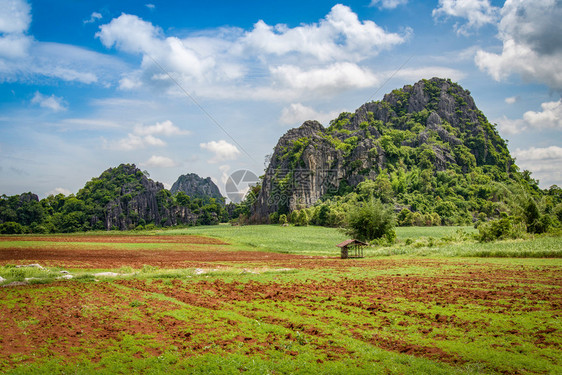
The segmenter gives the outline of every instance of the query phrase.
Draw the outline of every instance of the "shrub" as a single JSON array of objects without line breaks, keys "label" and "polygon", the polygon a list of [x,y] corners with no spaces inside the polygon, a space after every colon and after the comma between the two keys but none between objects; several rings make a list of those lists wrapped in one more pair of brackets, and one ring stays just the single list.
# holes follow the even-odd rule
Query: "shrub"
[{"label": "shrub", "polygon": [[7,222],[0,224],[0,233],[3,234],[19,234],[23,233],[24,229],[24,228],[21,224],[14,222]]},{"label": "shrub", "polygon": [[299,212],[296,225],[301,226],[308,226],[309,222],[309,218],[306,210],[304,209],[303,209],[299,211]]},{"label": "shrub", "polygon": [[483,223],[478,226],[479,235],[478,237],[480,242],[488,242],[496,240],[522,238],[526,230],[525,225],[518,218],[511,216],[504,216],[502,218]]},{"label": "shrub", "polygon": [[368,201],[354,206],[350,211],[347,218],[347,224],[345,229],[345,233],[350,236],[359,240],[368,242],[386,236],[390,242],[395,238],[393,235],[395,222],[394,215],[392,208],[386,207],[377,199],[372,198]]}]

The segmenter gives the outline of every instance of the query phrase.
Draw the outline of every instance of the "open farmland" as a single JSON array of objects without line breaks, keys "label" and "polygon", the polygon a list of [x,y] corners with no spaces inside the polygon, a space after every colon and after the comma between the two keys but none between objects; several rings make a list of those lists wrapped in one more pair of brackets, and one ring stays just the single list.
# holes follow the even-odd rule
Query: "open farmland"
[{"label": "open farmland", "polygon": [[[2,285],[27,280],[27,285],[0,288],[0,373],[164,373],[335,373],[562,373],[562,328],[559,317],[562,312],[562,260],[557,258],[458,257],[452,249],[463,244],[443,240],[456,234],[456,228],[420,229],[426,236],[415,237],[411,232],[398,233],[399,239],[414,238],[417,242],[392,249],[405,249],[402,255],[371,256],[364,259],[340,260],[334,247],[342,234],[332,229],[259,226],[249,229],[219,226],[130,235],[0,236],[0,276],[6,279]],[[560,252],[560,237],[546,237],[528,241],[497,243],[493,251],[515,252],[519,246],[544,246]],[[39,262],[45,269],[14,266]],[[369,250],[371,255],[386,252],[385,248]],[[59,279],[66,270],[73,279]],[[309,242],[303,250],[298,238]],[[234,230],[242,234],[237,241]],[[294,248],[285,244],[294,240]],[[479,244],[467,243],[468,249]]]}]

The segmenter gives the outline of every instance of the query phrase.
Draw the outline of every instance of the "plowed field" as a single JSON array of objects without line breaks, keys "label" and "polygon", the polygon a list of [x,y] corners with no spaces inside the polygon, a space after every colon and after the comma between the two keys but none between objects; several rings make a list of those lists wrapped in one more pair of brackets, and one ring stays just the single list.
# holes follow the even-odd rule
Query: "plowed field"
[{"label": "plowed field", "polygon": [[[0,237],[0,242],[23,242],[23,246],[8,246],[0,249],[0,265],[37,263],[49,266],[76,268],[117,268],[127,266],[134,268],[139,268],[145,265],[157,266],[163,268],[180,268],[204,266],[208,263],[223,262],[243,262],[264,261],[271,262],[275,261],[309,259],[314,257],[255,251],[235,251],[230,249],[229,244],[219,239],[201,236],[118,236],[114,235],[102,236],[35,236],[31,237],[21,236]],[[106,246],[100,247],[104,245],[119,244],[130,244],[137,245],[135,249],[127,250]],[[150,244],[150,248],[143,248],[142,244]],[[154,247],[154,244],[163,244],[162,248]],[[171,248],[163,245],[174,245]]]},{"label": "plowed field", "polygon": [[[232,251],[232,246],[215,239],[196,236],[141,236],[61,237],[9,239],[18,245],[0,249],[0,264],[39,263],[44,266],[75,267],[75,272],[88,272],[86,268],[105,268],[157,266],[159,272],[164,268],[183,268],[175,273],[138,273],[105,281],[97,277],[56,281],[47,284],[0,287],[0,372],[19,374],[28,369],[36,373],[239,373],[444,373],[494,373],[501,374],[562,373],[562,263],[547,259],[483,259],[392,257],[350,260],[282,254],[259,251]],[[190,267],[204,267],[203,272],[189,271]],[[121,249],[121,244],[133,244],[135,248]],[[156,246],[142,248],[149,243]]]}]

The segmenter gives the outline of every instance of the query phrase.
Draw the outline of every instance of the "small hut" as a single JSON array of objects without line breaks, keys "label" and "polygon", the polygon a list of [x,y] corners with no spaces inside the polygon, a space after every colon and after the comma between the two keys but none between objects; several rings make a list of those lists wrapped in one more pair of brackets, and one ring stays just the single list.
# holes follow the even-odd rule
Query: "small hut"
[{"label": "small hut", "polygon": [[364,254],[363,250],[365,246],[368,246],[368,244],[354,239],[349,239],[335,246],[341,248],[341,259],[354,258],[363,258]]}]

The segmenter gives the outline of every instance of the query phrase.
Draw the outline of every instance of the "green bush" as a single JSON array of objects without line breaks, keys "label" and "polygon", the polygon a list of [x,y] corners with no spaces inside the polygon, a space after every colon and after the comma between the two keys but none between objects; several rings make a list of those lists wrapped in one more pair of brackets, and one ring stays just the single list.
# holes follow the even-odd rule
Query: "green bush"
[{"label": "green bush", "polygon": [[504,216],[502,218],[483,223],[478,226],[479,233],[478,238],[480,242],[488,242],[496,240],[521,238],[524,237],[526,230],[525,224],[521,222],[521,220],[512,216]]},{"label": "green bush", "polygon": [[0,225],[0,233],[3,234],[21,234],[24,232],[24,228],[21,224],[14,222],[6,222],[1,224]]},{"label": "green bush", "polygon": [[395,237],[394,233],[395,220],[393,211],[391,207],[385,207],[380,200],[372,198],[367,201],[353,206],[349,212],[347,219],[347,224],[345,230],[346,234],[356,239],[366,242],[385,237],[390,241],[393,241]]}]

